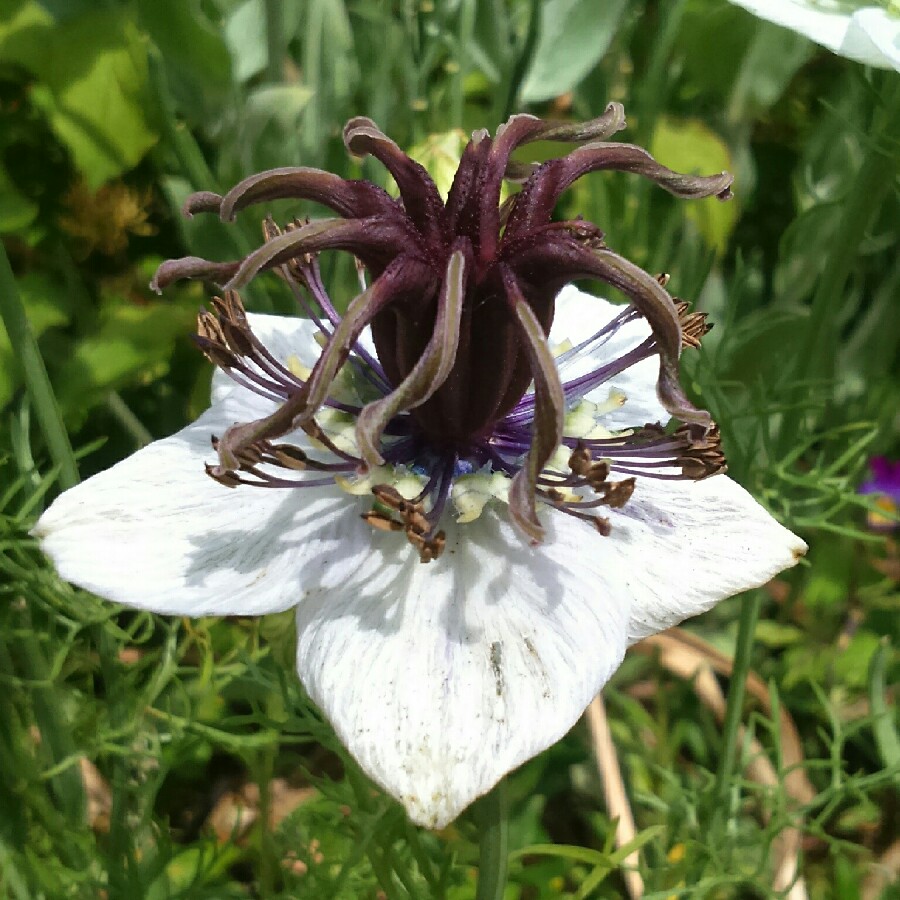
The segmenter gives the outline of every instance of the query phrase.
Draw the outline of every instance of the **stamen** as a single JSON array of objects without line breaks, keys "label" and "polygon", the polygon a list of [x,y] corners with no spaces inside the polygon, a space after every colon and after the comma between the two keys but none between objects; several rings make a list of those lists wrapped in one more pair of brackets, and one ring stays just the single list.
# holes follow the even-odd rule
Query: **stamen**
[{"label": "stamen", "polygon": [[507,300],[511,306],[522,335],[534,380],[535,413],[533,423],[532,442],[524,464],[512,479],[509,494],[511,520],[534,543],[542,542],[545,531],[537,518],[535,499],[537,477],[562,441],[564,417],[564,395],[558,372],[544,331],[539,321],[527,303],[509,267],[503,266],[501,270]]},{"label": "stamen", "polygon": [[706,322],[707,312],[689,312],[691,306],[688,302],[675,298],[675,304],[681,328],[682,347],[697,349],[701,346],[701,339],[713,328],[712,324]]},{"label": "stamen", "polygon": [[438,490],[438,498],[430,512],[426,513],[423,502],[416,500],[407,500],[393,485],[383,484],[376,485],[371,489],[377,503],[398,515],[399,519],[376,509],[363,514],[362,518],[376,529],[386,531],[405,531],[409,543],[417,549],[421,562],[426,563],[438,558],[442,554],[446,541],[445,531],[436,531],[435,526],[443,510],[449,490],[448,478],[441,478],[441,484]]}]

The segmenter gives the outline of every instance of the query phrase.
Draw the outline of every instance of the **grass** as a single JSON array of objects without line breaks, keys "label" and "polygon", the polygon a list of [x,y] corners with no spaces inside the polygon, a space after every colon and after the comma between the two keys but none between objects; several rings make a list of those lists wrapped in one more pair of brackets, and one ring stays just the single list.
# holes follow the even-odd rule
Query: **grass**
[{"label": "grass", "polygon": [[[672,273],[670,289],[708,311],[716,328],[686,364],[686,384],[720,422],[733,475],[811,545],[808,565],[697,620],[679,646],[650,643],[629,656],[604,696],[634,818],[646,898],[798,896],[776,888],[778,865],[795,865],[811,898],[896,897],[898,751],[895,712],[899,547],[865,526],[873,501],[856,493],[871,455],[897,456],[897,175],[900,87],[895,73],[864,70],[718,0],[589,4],[554,2],[428,3],[135,0],[102,6],[14,0],[0,31],[0,226],[5,248],[0,273],[0,573],[0,895],[16,898],[475,898],[479,855],[479,808],[438,834],[415,829],[360,773],[295,680],[291,618],[177,620],[119,609],[58,580],[27,531],[56,492],[126,456],[147,437],[168,435],[205,407],[210,372],[185,338],[204,293],[194,285],[155,298],[146,286],[160,259],[191,253],[219,258],[243,253],[258,240],[252,214],[232,226],[180,218],[179,206],[190,190],[222,188],[263,167],[303,164],[381,180],[377,167],[345,158],[339,128],[352,115],[371,115],[402,147],[427,146],[430,135],[495,126],[512,110],[589,119],[612,98],[626,104],[631,139],[671,166],[736,172],[735,201],[685,206],[625,175],[592,175],[568,194],[561,211],[600,223],[610,245],[649,270]],[[505,898],[622,897],[626,883],[587,728],[583,725],[507,779],[509,878]],[[256,284],[247,301],[257,310],[289,311],[291,301],[274,280]],[[325,258],[324,273],[336,296],[351,295],[356,273]],[[113,216],[96,191],[106,181],[121,186]],[[54,41],[67,49],[54,69],[42,50]]]}]

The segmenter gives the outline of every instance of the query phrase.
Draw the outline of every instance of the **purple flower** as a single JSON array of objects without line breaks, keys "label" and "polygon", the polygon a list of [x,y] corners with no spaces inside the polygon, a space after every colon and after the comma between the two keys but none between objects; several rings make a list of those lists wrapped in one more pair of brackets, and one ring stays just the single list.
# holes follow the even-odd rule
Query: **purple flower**
[{"label": "purple flower", "polygon": [[897,515],[900,510],[900,461],[892,461],[884,457],[874,457],[870,460],[871,478],[859,486],[858,493],[875,495],[875,504],[887,515],[869,510],[867,517],[869,527],[875,530],[890,531],[897,529],[898,525]]}]

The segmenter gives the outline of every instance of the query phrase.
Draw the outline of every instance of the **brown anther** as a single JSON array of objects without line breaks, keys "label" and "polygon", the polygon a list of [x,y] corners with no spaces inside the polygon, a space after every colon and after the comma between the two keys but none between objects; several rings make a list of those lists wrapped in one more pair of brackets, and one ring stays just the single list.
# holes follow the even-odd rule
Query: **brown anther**
[{"label": "brown anther", "polygon": [[593,519],[593,523],[597,531],[603,536],[608,536],[611,532],[611,527],[609,519],[601,516],[595,516]]},{"label": "brown anther", "polygon": [[440,557],[444,549],[446,542],[446,536],[444,531],[439,531],[431,539],[407,530],[407,537],[411,545],[415,547],[419,553],[420,562],[427,563]]},{"label": "brown anther", "polygon": [[227,348],[238,356],[244,357],[252,355],[254,349],[248,325],[225,319],[220,319],[219,323]]},{"label": "brown anther", "polygon": [[577,475],[583,477],[587,475],[592,465],[592,457],[590,452],[580,441],[573,450],[568,461],[568,465],[572,472]]},{"label": "brown anther", "polygon": [[685,301],[676,300],[676,304],[682,336],[682,348],[700,348],[702,338],[714,327],[706,322],[707,313],[703,312],[689,313],[690,304]]},{"label": "brown anther", "polygon": [[553,501],[558,502],[562,502],[566,500],[566,495],[562,492],[555,488],[551,488],[546,491],[546,496]]},{"label": "brown anther", "polygon": [[206,474],[214,480],[226,487],[231,488],[237,487],[241,482],[235,472],[228,470],[224,470],[219,467],[204,463]]},{"label": "brown anther", "polygon": [[727,461],[721,449],[719,426],[713,425],[701,439],[691,439],[691,433],[685,425],[678,429],[676,435],[690,439],[692,444],[677,457],[677,463],[681,468],[682,474],[693,480],[700,480],[727,471]]},{"label": "brown anther", "polygon": [[389,508],[402,512],[406,509],[408,502],[392,485],[382,483],[373,486],[372,492],[378,502]]},{"label": "brown anther", "polygon": [[224,369],[234,368],[238,363],[238,359],[231,351],[227,349],[224,335],[217,319],[207,311],[201,311],[198,315],[196,341],[199,347],[208,360],[218,367]]},{"label": "brown anther", "polygon": [[279,237],[283,233],[281,228],[276,223],[271,215],[267,215],[262,222],[262,229],[264,240],[267,242]]},{"label": "brown anther", "polygon": [[609,463],[605,460],[598,460],[591,465],[585,476],[590,486],[596,490],[600,488],[609,476],[610,468]]},{"label": "brown anther", "polygon": [[670,277],[669,273],[661,273],[656,276],[656,280],[660,286],[665,288],[670,281]]},{"label": "brown anther", "polygon": [[288,444],[279,444],[271,447],[271,452],[276,459],[283,467],[296,470],[303,470],[307,468],[308,458],[306,453],[296,446]]},{"label": "brown anther", "polygon": [[618,482],[608,482],[603,485],[604,499],[606,503],[610,508],[617,509],[622,507],[626,504],[633,494],[635,486],[635,478],[631,477]]},{"label": "brown anther", "polygon": [[236,450],[234,455],[238,462],[241,469],[249,469],[259,464],[262,459],[263,449],[259,445],[251,444]]},{"label": "brown anther", "polygon": [[243,328],[248,328],[248,322],[245,309],[238,291],[226,291],[223,297],[213,297],[212,302],[219,316],[230,321]]},{"label": "brown anther", "polygon": [[369,525],[377,530],[388,532],[395,532],[404,530],[404,525],[401,523],[376,510],[371,510],[362,514],[361,517]]}]

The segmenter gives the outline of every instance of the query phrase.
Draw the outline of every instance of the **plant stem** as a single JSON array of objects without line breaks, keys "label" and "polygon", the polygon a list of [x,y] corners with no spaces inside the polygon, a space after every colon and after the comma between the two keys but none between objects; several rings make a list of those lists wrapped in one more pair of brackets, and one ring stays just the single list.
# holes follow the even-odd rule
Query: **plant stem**
[{"label": "plant stem", "polygon": [[754,591],[743,600],[733,667],[728,695],[720,763],[716,779],[714,799],[718,810],[726,812],[728,797],[737,762],[737,745],[743,710],[746,682],[750,669],[755,630],[760,611],[762,595],[760,591]]},{"label": "plant stem", "polygon": [[283,36],[284,20],[284,9],[283,0],[265,0],[265,14],[267,49],[268,53],[267,76],[268,80],[273,83],[281,83],[284,76],[284,56],[285,48]]},{"label": "plant stem", "polygon": [[26,387],[31,397],[37,418],[51,457],[55,465],[59,467],[59,483],[65,489],[72,487],[80,480],[75,456],[42,358],[34,335],[30,328],[4,247],[0,242],[0,314],[11,344],[23,370]]},{"label": "plant stem", "polygon": [[475,900],[502,900],[506,886],[508,869],[508,809],[506,793],[506,779],[504,777],[480,802],[477,810],[480,829],[479,865],[478,881]]},{"label": "plant stem", "polygon": [[107,407],[133,441],[136,449],[140,449],[153,441],[153,436],[122,398],[117,391],[112,390],[107,394],[106,401]]}]

